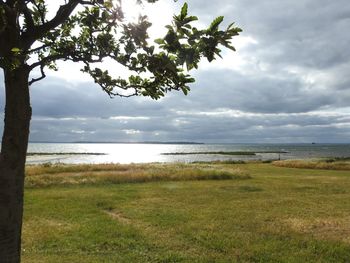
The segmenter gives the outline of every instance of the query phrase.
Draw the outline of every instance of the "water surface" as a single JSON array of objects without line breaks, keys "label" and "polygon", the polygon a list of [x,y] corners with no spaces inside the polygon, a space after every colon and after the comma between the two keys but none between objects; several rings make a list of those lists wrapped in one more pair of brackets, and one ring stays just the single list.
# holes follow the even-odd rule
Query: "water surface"
[{"label": "water surface", "polygon": [[[51,162],[72,163],[137,163],[160,162],[186,162],[203,161],[226,160],[253,160],[288,159],[299,159],[323,157],[350,157],[350,144],[141,144],[103,143],[29,143],[28,152],[43,153],[52,153],[49,155],[27,156],[27,164]],[[229,155],[210,154],[172,155],[164,155],[161,153],[200,152],[221,152],[245,151],[254,151],[258,152],[267,151],[273,151],[278,152],[283,151],[288,152],[283,154],[273,153],[259,153],[254,156],[247,156],[239,155],[235,156]],[[85,153],[98,153],[104,155],[90,155]],[[69,153],[82,153],[81,155],[77,154],[73,155]],[[59,155],[51,155],[54,153],[59,153]]]}]

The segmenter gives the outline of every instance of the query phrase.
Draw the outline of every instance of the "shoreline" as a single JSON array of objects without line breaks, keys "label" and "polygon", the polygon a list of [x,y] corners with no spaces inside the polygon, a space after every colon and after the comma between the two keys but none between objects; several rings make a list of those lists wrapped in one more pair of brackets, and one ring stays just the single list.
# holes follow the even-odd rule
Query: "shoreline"
[{"label": "shoreline", "polygon": [[89,167],[104,167],[109,166],[116,167],[120,166],[125,167],[130,167],[135,166],[139,167],[144,166],[153,166],[151,165],[160,166],[178,166],[187,167],[198,165],[228,165],[271,164],[277,167],[308,169],[333,170],[350,170],[350,157],[324,157],[322,158],[296,159],[291,159],[281,160],[277,159],[261,160],[231,160],[233,159],[225,160],[199,161],[187,162],[158,162],[136,163],[75,163],[53,162],[33,163],[35,164],[27,163],[26,166],[29,167],[36,167],[34,166],[43,167],[76,167],[80,166]]}]

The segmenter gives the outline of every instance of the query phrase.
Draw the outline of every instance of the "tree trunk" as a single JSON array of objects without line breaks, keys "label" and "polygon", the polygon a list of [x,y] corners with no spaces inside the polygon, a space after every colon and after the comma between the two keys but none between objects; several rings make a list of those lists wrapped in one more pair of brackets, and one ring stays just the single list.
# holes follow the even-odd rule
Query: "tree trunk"
[{"label": "tree trunk", "polygon": [[23,210],[24,175],[26,155],[27,150],[31,112],[28,82],[29,72],[28,68],[24,65],[12,70],[4,69],[5,81],[6,102],[5,111],[5,120],[0,159],[0,262],[5,263],[20,262],[21,246],[21,234]]}]

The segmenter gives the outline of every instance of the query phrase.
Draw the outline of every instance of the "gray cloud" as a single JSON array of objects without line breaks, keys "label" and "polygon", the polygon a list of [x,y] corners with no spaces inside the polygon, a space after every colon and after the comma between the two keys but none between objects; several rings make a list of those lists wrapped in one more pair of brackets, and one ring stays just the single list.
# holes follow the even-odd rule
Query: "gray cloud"
[{"label": "gray cloud", "polygon": [[[224,15],[226,25],[233,20],[244,29],[241,40],[237,39],[238,53],[228,59],[216,61],[212,67],[205,66],[194,74],[197,80],[188,96],[178,93],[172,93],[159,101],[153,101],[147,98],[111,99],[87,78],[84,82],[74,82],[60,78],[49,77],[31,88],[33,115],[31,141],[76,141],[80,140],[123,141],[152,140],[183,140],[213,142],[348,142],[350,133],[350,50],[348,46],[350,35],[346,33],[350,25],[350,3],[344,0],[334,1],[327,0],[283,1],[222,0],[219,4],[210,1],[192,0],[189,4],[190,12],[200,17],[202,22],[208,24],[215,16]],[[0,105],[3,109],[4,101],[1,93]],[[3,87],[0,75],[0,87]]]},{"label": "gray cloud", "polygon": [[346,49],[350,39],[349,34],[346,34],[350,21],[350,7],[348,1],[344,0],[334,1],[325,0],[317,1],[313,0],[299,1],[280,1],[276,0],[258,1],[226,0],[220,1],[220,5],[225,8],[213,8],[212,2],[208,1],[193,0],[190,4],[191,9],[196,13],[205,13],[214,16],[224,14],[227,22],[233,20],[244,29],[243,35],[250,35],[257,39],[260,43],[261,48],[258,52],[266,59],[279,63],[294,64],[316,67],[330,67],[342,63],[347,62],[350,54]]}]

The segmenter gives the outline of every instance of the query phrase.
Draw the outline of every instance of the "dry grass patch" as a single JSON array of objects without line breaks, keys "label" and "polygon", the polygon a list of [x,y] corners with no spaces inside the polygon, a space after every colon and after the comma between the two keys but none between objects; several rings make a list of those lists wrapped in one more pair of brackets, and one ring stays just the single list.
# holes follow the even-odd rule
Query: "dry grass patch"
[{"label": "dry grass patch", "polygon": [[22,247],[28,247],[32,245],[36,242],[35,237],[40,236],[44,238],[48,238],[51,236],[56,236],[61,234],[65,234],[72,230],[74,230],[77,226],[67,221],[50,218],[41,218],[35,215],[35,217],[28,219],[24,221],[23,231],[22,235],[28,237],[23,240]]},{"label": "dry grass patch", "polygon": [[126,224],[130,224],[131,222],[131,220],[130,219],[125,217],[121,212],[115,210],[111,211],[109,211],[105,210],[105,213],[114,219],[121,223]]},{"label": "dry grass patch", "polygon": [[[27,176],[47,174],[70,173],[86,172],[109,171],[124,171],[132,169],[136,167],[140,167],[141,165],[132,164],[128,165],[118,164],[96,164],[92,165],[88,164],[80,164],[74,165],[62,164],[58,164],[44,163],[46,164],[34,165],[28,165],[26,168],[26,174]],[[142,165],[143,167],[147,167],[147,165]]]},{"label": "dry grass patch", "polygon": [[340,241],[350,243],[350,218],[320,218],[308,219],[292,218],[287,219],[283,222],[290,227],[293,231],[309,235],[319,239],[328,240]]},{"label": "dry grass patch", "polygon": [[227,170],[181,164],[175,165],[172,164],[168,165],[163,164],[131,165],[107,164],[103,165],[56,165],[47,167],[43,165],[37,166],[31,166],[27,167],[26,187],[44,187],[58,185],[64,186],[69,185],[98,184],[142,183],[144,182],[167,181],[211,180],[249,179],[250,177],[247,172],[240,168],[233,168],[228,171]]},{"label": "dry grass patch", "polygon": [[273,165],[281,167],[294,168],[315,169],[337,170],[350,170],[350,161],[346,160],[342,161],[343,160],[335,161],[328,161],[328,159],[324,159],[326,160],[289,160],[277,161],[273,162]]}]

